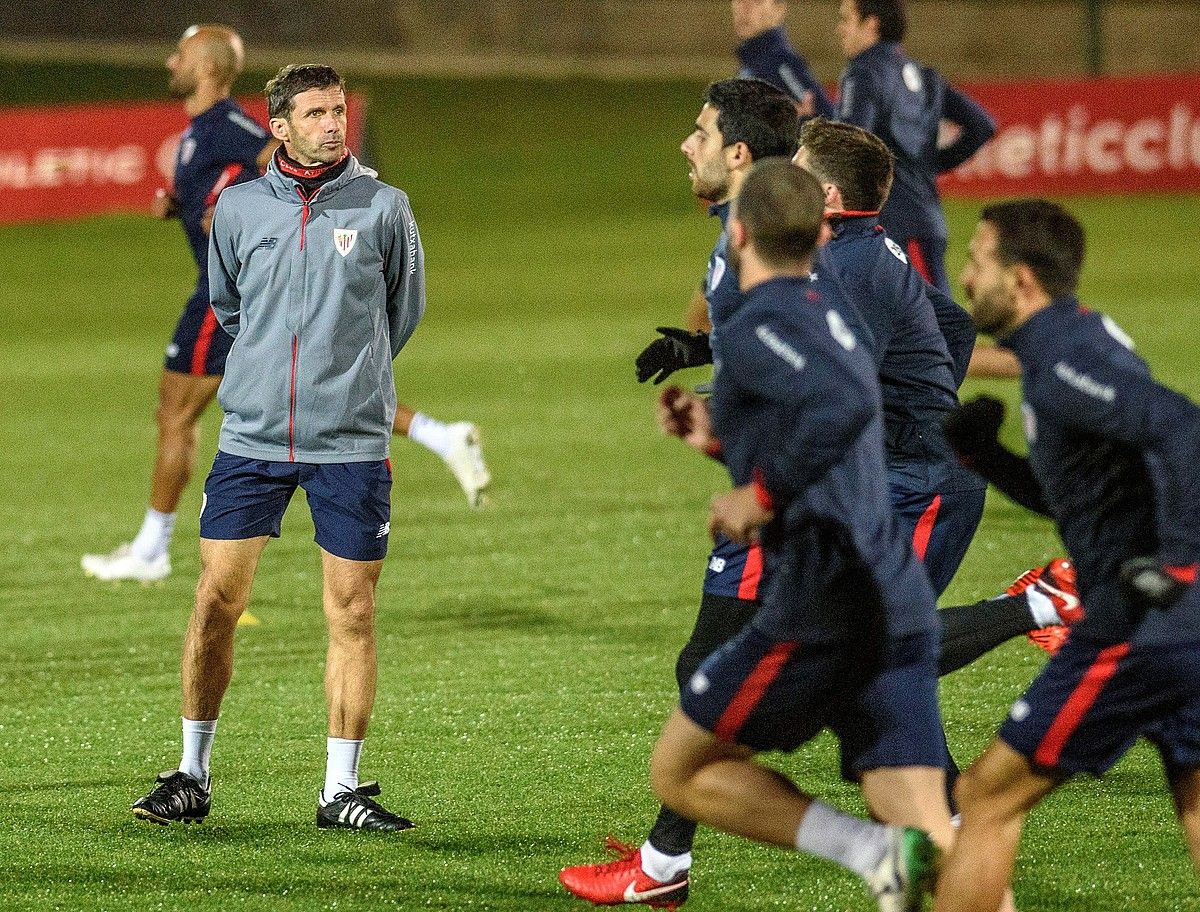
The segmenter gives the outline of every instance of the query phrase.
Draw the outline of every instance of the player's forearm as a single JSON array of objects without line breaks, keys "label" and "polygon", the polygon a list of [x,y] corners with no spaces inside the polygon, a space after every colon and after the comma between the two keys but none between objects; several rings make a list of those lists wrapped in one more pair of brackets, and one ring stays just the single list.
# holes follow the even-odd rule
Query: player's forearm
[{"label": "player's forearm", "polygon": [[967,372],[967,376],[1008,379],[1020,378],[1022,372],[1018,359],[1010,352],[990,343],[976,343],[971,355]]}]

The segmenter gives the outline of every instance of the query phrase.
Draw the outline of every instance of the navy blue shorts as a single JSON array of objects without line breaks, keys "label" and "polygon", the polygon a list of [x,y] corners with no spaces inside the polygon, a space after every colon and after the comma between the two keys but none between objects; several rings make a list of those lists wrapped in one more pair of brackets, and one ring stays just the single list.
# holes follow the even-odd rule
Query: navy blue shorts
[{"label": "navy blue shorts", "polygon": [[949,585],[965,556],[982,517],[986,491],[982,488],[961,490],[941,494],[919,493],[891,488],[891,500],[901,529],[910,537],[914,553],[922,563],[936,594],[940,596]]},{"label": "navy blue shorts", "polygon": [[946,757],[938,706],[936,633],[895,641],[870,655],[859,644],[807,644],[777,640],[760,633],[752,623],[714,653],[701,666],[681,692],[681,709],[690,719],[720,739],[759,750],[793,751],[827,727],[835,733],[841,743],[843,776],[851,780],[867,769],[918,766],[943,767]]},{"label": "navy blue shorts", "polygon": [[[918,493],[893,486],[890,493],[897,520],[903,532],[911,541],[914,552],[922,563],[937,595],[941,595],[949,585],[963,560],[982,517],[985,499],[985,488],[972,488],[944,493]],[[743,546],[721,537],[709,555],[703,587],[703,592],[716,596],[756,601],[765,590],[763,557],[760,545]]]},{"label": "navy blue shorts", "polygon": [[735,543],[721,535],[709,556],[703,587],[705,593],[721,597],[753,601],[759,598],[763,572],[763,558],[761,546],[757,544],[746,546]]},{"label": "navy blue shorts", "polygon": [[1159,748],[1169,777],[1200,766],[1200,645],[1156,647],[1099,644],[1074,636],[1069,638],[1012,708],[998,733],[1001,740],[1039,767],[1066,773],[1086,772],[1098,777],[1114,765],[1143,734]]},{"label": "navy blue shorts", "polygon": [[188,301],[177,325],[172,340],[167,349],[164,365],[167,370],[198,376],[223,376],[226,360],[234,339],[220,327],[208,301],[208,295],[196,292]]},{"label": "navy blue shorts", "polygon": [[319,464],[278,462],[250,459],[218,451],[204,489],[204,502],[200,519],[200,538],[219,540],[239,540],[266,535],[279,537],[283,515],[296,487],[304,488],[316,531],[315,540],[320,547],[339,558],[362,561],[382,560],[386,554],[390,523],[391,470],[388,460],[363,462]]}]

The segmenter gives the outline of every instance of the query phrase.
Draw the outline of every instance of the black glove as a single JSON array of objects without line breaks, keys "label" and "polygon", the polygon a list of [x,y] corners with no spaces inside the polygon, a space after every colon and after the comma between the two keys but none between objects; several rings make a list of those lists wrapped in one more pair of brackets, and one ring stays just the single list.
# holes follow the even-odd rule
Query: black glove
[{"label": "black glove", "polygon": [[637,357],[635,362],[637,379],[640,384],[653,377],[655,385],[659,384],[675,371],[684,368],[700,366],[712,363],[712,354],[708,334],[703,332],[692,332],[681,328],[657,327],[656,329],[662,336],[649,344]]},{"label": "black glove", "polygon": [[1159,609],[1167,609],[1177,602],[1186,590],[1196,580],[1196,566],[1182,567],[1165,565],[1161,560],[1153,557],[1135,557],[1124,561],[1121,566],[1120,576],[1128,594],[1135,602]]},{"label": "black glove", "polygon": [[1005,411],[1004,403],[992,397],[981,396],[959,407],[944,420],[943,427],[948,442],[961,457],[971,457],[996,446]]}]

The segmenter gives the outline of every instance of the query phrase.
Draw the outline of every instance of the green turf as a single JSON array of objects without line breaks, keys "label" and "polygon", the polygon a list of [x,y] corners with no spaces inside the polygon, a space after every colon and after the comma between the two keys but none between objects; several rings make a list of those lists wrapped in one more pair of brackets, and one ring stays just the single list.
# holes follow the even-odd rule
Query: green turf
[{"label": "green turf", "polygon": [[[428,250],[429,316],[396,365],[402,397],[437,416],[478,420],[497,481],[492,508],[473,516],[435,457],[404,441],[394,447],[393,545],[379,590],[380,692],[363,771],[383,780],[385,802],[418,820],[420,829],[395,840],[316,832],[311,819],[323,763],[322,628],[318,558],[301,498],[264,558],[252,603],[264,626],[239,632],[238,665],[215,744],[216,811],[202,827],[160,829],[133,821],[127,807],[178,754],[178,651],[195,581],[198,484],[181,505],[174,575],[160,587],[98,585],[81,577],[78,555],[129,538],[141,516],[154,437],[152,414],[161,353],[193,276],[179,230],[134,215],[0,231],[0,712],[0,909],[581,909],[555,882],[560,865],[597,858],[605,832],[640,841],[655,811],[645,778],[648,751],[673,699],[671,666],[693,618],[704,557],[704,509],[722,474],[653,430],[650,390],[633,384],[631,359],[657,323],[677,320],[703,268],[716,227],[690,202],[677,145],[694,117],[700,85],[403,81],[367,83],[382,173],[410,191]],[[1030,820],[1016,883],[1022,910],[1200,910],[1200,902],[1152,753],[1138,747],[1102,784],[1074,783]],[[1117,317],[1167,380],[1200,398],[1193,333],[1200,273],[1193,240],[1200,199],[1167,197],[1076,201],[1092,235],[1084,298]],[[702,832],[690,910],[869,909],[854,878],[822,863]],[[976,754],[1042,659],[1024,643],[1012,643],[945,682],[948,733],[961,758]],[[1057,550],[1050,528],[996,497],[948,599],[975,599]],[[151,92],[160,76],[47,67],[0,83],[6,101]],[[778,763],[816,791],[857,810],[855,795],[836,780],[832,744],[826,740]],[[956,265],[975,209],[950,205]],[[200,473],[215,451],[216,412],[205,418]],[[993,389],[1016,403],[1011,385],[971,383],[970,390]]]}]

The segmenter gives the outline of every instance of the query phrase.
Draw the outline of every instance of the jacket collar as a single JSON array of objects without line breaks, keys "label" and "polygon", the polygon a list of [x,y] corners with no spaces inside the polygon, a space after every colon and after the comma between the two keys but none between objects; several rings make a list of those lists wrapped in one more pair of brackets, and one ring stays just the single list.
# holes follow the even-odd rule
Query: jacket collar
[{"label": "jacket collar", "polygon": [[[348,153],[349,163],[342,174],[320,188],[318,195],[322,201],[329,199],[352,181],[364,177],[377,178],[377,172],[361,164],[352,154]],[[301,186],[296,179],[281,172],[274,155],[266,171],[265,179],[276,195],[289,200],[297,205],[302,205],[302,201],[296,190]]]},{"label": "jacket collar", "polygon": [[1076,295],[1069,294],[1053,299],[1050,305],[1034,314],[1007,335],[997,340],[998,344],[1013,351],[1020,358],[1046,348],[1044,341],[1047,338],[1058,338],[1060,333],[1064,331],[1063,324],[1068,319],[1079,312],[1080,306]]},{"label": "jacket collar", "polygon": [[832,214],[827,218],[836,239],[866,235],[876,233],[879,226],[879,212],[843,212]]}]

